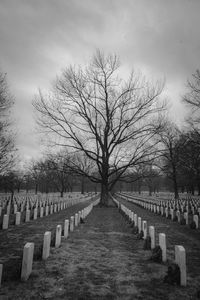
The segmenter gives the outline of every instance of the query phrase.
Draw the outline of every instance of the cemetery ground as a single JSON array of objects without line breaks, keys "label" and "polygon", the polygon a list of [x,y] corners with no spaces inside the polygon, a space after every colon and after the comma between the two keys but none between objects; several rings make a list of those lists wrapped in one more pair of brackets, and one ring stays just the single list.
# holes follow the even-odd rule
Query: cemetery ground
[{"label": "cemetery ground", "polygon": [[[168,263],[164,264],[156,263],[150,260],[151,254],[151,250],[143,250],[144,241],[132,233],[132,229],[122,214],[120,214],[117,208],[113,206],[106,208],[94,207],[92,211],[86,219],[84,224],[80,224],[69,236],[67,239],[63,239],[60,248],[51,248],[51,255],[46,261],[38,260],[34,260],[33,267],[33,271],[28,281],[22,282],[16,279],[9,280],[4,283],[0,290],[0,299],[86,299],[156,299],[160,300],[191,299],[198,299],[198,292],[200,288],[200,245],[199,230],[194,230],[148,211],[126,201],[120,201],[148,222],[148,225],[154,225],[156,230],[156,238],[159,232],[166,232],[167,244],[167,257],[170,261],[174,259],[174,245],[182,245],[186,248],[187,266],[187,287],[165,284],[163,280],[167,272]],[[52,221],[46,217],[40,223],[42,233],[49,228],[45,227]],[[58,223],[63,213],[67,214],[67,210],[56,214],[55,227]],[[32,238],[36,239],[38,235],[32,223]],[[38,219],[35,224],[41,221]],[[8,247],[13,247],[10,243]]]}]

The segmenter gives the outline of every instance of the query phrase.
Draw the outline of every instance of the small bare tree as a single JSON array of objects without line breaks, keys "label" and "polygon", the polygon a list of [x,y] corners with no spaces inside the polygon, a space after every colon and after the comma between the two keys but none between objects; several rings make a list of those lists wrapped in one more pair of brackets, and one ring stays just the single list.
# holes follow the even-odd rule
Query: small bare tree
[{"label": "small bare tree", "polygon": [[70,67],[64,70],[61,77],[57,79],[53,91],[49,96],[45,96],[40,92],[34,101],[33,104],[38,114],[38,123],[44,129],[46,134],[54,134],[54,138],[51,138],[57,146],[63,146],[76,152],[82,153],[95,163],[97,171],[89,174],[91,180],[101,183],[101,205],[107,205],[109,192],[112,190],[116,182],[125,174],[127,170],[147,161],[154,155],[156,150],[152,139],[155,135],[159,127],[158,115],[163,109],[163,104],[160,104],[158,100],[163,88],[163,84],[159,83],[153,85],[147,82],[145,78],[132,72],[128,80],[124,81],[119,78],[119,61],[115,55],[110,55],[106,56],[99,51],[97,51],[90,64],[85,68],[80,68]]}]

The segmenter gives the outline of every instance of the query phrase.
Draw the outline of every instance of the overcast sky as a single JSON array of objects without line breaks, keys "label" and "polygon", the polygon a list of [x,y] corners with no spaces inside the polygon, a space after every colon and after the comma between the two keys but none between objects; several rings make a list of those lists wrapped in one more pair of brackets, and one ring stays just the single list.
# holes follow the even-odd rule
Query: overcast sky
[{"label": "overcast sky", "polygon": [[40,144],[34,132],[35,128],[34,115],[31,102],[38,89],[49,89],[54,78],[60,74],[62,68],[70,64],[84,64],[90,59],[96,48],[101,48],[105,53],[114,52],[119,55],[124,70],[135,68],[141,70],[149,76],[156,78],[166,78],[166,86],[165,93],[171,100],[173,109],[171,109],[172,117],[180,123],[183,119],[184,113],[183,105],[180,100],[185,90],[186,81],[200,66],[200,0],[103,0],[0,0],[0,70],[7,73],[7,77],[11,91],[15,98],[14,116],[18,132],[17,143],[22,159],[37,158],[41,150]]}]

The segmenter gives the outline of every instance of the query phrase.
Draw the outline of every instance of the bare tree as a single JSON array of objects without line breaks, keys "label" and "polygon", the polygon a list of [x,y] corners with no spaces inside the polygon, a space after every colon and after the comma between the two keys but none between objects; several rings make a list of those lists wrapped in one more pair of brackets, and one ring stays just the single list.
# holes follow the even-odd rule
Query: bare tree
[{"label": "bare tree", "polygon": [[40,92],[34,101],[33,104],[38,114],[38,123],[44,129],[46,134],[55,134],[51,138],[57,146],[62,146],[67,147],[73,151],[82,152],[91,160],[95,162],[97,171],[96,173],[89,173],[85,174],[92,180],[101,184],[101,205],[107,205],[109,192],[112,191],[115,184],[126,172],[128,168],[132,168],[149,160],[150,156],[155,155],[154,143],[152,139],[159,128],[158,115],[163,109],[163,105],[159,103],[159,97],[163,88],[163,84],[157,83],[154,85],[147,82],[145,78],[132,72],[128,80],[125,81],[119,78],[119,59],[114,55],[110,55],[106,56],[99,51],[97,51],[90,64],[85,68],[80,68],[70,67],[64,70],[61,77],[57,79],[53,92],[49,96],[45,96]]},{"label": "bare tree", "polygon": [[178,187],[178,175],[180,164],[181,164],[180,155],[185,142],[182,138],[181,140],[181,134],[182,134],[178,127],[173,123],[169,121],[166,121],[166,123],[162,130],[159,133],[159,137],[161,148],[161,157],[162,161],[158,165],[161,169],[173,183],[174,193],[175,199],[179,198]]},{"label": "bare tree", "polygon": [[15,152],[14,145],[14,138],[10,130],[9,111],[13,103],[12,98],[9,93],[5,75],[4,74],[0,72],[0,173],[3,173],[10,170],[10,167],[12,167],[14,162],[14,156]]},{"label": "bare tree", "polygon": [[187,92],[183,97],[183,102],[186,103],[191,110],[191,113],[188,119],[188,121],[192,126],[193,127],[199,127],[200,119],[200,70],[197,69],[195,73],[193,74],[191,79],[187,81],[187,87],[188,91]]}]

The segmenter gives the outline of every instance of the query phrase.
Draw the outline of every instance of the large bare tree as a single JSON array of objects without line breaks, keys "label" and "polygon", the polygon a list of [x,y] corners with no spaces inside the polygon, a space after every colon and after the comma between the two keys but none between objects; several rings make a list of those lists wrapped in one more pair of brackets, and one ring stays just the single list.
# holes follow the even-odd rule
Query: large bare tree
[{"label": "large bare tree", "polygon": [[148,83],[142,75],[132,72],[127,80],[122,80],[119,75],[119,61],[116,55],[110,55],[106,56],[98,50],[88,66],[84,68],[71,66],[65,69],[62,74],[57,80],[54,87],[53,92],[46,96],[41,93],[34,100],[33,104],[38,114],[38,122],[45,131],[45,133],[54,135],[51,139],[55,145],[67,147],[73,151],[79,153],[83,153],[96,164],[96,172],[89,172],[85,173],[90,179],[101,184],[101,205],[107,205],[109,193],[119,179],[123,177],[127,170],[147,161],[153,156],[155,157],[155,150],[153,138],[159,127],[159,114],[163,109],[163,105],[158,101],[163,88],[163,83],[157,82],[155,85]]}]

